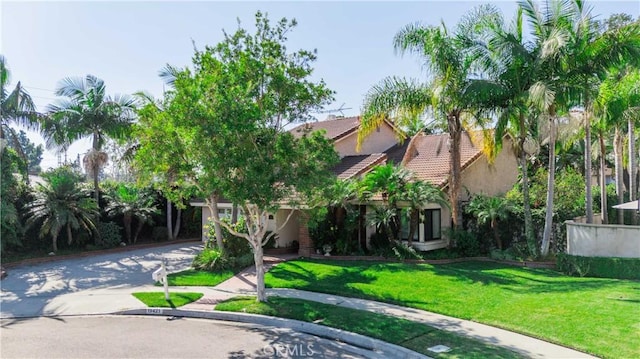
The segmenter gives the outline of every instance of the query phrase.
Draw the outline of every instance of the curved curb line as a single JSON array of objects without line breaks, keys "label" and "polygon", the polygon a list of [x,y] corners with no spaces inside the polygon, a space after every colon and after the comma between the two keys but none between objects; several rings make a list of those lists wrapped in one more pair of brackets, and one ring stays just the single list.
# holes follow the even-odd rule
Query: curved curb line
[{"label": "curved curb line", "polygon": [[340,341],[354,346],[370,350],[376,352],[382,352],[385,357],[402,358],[433,359],[429,357],[400,346],[362,335],[321,325],[296,320],[253,314],[230,312],[207,312],[175,309],[157,308],[148,308],[144,309],[134,309],[112,313],[116,315],[150,315],[183,317],[209,319],[257,324],[267,326],[291,329],[300,332]]}]

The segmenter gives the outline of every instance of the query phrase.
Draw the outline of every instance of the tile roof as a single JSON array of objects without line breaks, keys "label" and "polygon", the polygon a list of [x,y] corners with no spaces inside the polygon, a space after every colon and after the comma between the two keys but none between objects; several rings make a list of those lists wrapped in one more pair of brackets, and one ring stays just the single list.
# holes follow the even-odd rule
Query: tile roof
[{"label": "tile roof", "polygon": [[366,172],[376,165],[384,163],[387,157],[384,153],[374,153],[376,154],[353,156],[347,156],[342,158],[339,164],[334,167],[333,172],[341,179],[346,179],[353,178]]},{"label": "tile roof", "polygon": [[[415,173],[418,178],[428,181],[437,186],[442,187],[446,185],[449,177],[450,167],[450,157],[448,145],[449,134],[427,135],[423,134],[419,134],[413,137],[408,147],[403,163],[405,167]],[[468,135],[463,133],[461,137],[461,169],[463,170],[482,155],[481,145],[474,145]]]},{"label": "tile roof", "polygon": [[338,118],[332,120],[304,123],[289,131],[296,137],[301,137],[306,131],[310,132],[325,129],[327,138],[335,141],[357,131],[360,121],[360,116],[352,116],[354,117]]}]

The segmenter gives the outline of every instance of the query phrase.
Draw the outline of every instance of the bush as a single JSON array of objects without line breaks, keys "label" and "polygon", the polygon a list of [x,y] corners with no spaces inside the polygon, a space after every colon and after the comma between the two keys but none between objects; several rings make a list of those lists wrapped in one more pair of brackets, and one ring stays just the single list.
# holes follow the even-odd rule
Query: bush
[{"label": "bush", "polygon": [[153,227],[152,233],[151,235],[153,240],[157,242],[163,241],[167,241],[168,239],[168,230],[166,226],[155,226],[157,227]]},{"label": "bush", "polygon": [[451,243],[455,244],[455,250],[463,257],[473,257],[478,256],[482,254],[481,246],[480,242],[475,234],[464,230],[459,230],[451,229],[448,233]]},{"label": "bush", "polygon": [[192,265],[194,269],[210,271],[218,271],[230,269],[241,269],[249,266],[254,263],[253,253],[246,253],[237,257],[232,257],[227,255],[223,255],[219,249],[215,248],[206,248],[194,258]]},{"label": "bush", "polygon": [[640,259],[634,258],[598,257],[590,257],[574,256],[563,253],[557,254],[557,268],[562,272],[569,275],[576,275],[581,276],[621,279],[629,279],[640,280]]},{"label": "bush", "polygon": [[122,241],[122,227],[116,223],[112,221],[108,222],[98,222],[96,226],[100,237],[100,246],[104,248],[110,248],[118,246]]}]

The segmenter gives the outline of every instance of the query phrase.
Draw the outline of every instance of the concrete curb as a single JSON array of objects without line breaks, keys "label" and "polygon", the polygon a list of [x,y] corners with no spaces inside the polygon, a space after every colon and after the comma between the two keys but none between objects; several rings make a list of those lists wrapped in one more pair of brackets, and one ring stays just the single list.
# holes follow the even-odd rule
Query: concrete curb
[{"label": "concrete curb", "polygon": [[159,308],[146,308],[121,311],[111,314],[118,315],[145,315],[168,316],[209,319],[255,324],[274,327],[291,329],[295,331],[310,334],[316,336],[340,341],[354,346],[381,353],[385,357],[400,358],[433,359],[429,357],[400,346],[362,335],[317,324],[282,318],[253,314],[230,312],[218,312],[214,311],[208,312],[188,310]]}]

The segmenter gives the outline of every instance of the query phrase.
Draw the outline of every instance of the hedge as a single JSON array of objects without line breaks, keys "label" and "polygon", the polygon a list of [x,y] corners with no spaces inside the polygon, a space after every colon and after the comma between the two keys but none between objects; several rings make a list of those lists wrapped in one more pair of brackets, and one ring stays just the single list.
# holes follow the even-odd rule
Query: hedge
[{"label": "hedge", "polygon": [[636,258],[600,257],[589,257],[575,256],[562,253],[557,255],[557,267],[560,271],[570,275],[576,275],[581,276],[621,279],[631,279],[640,280],[640,259]]}]

